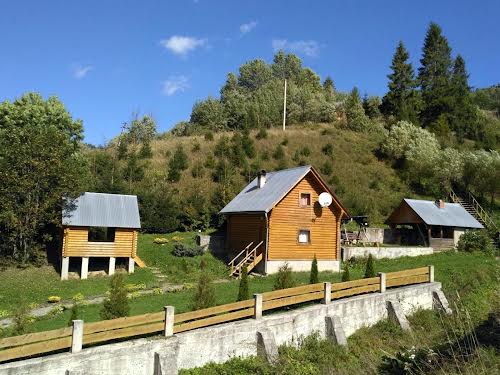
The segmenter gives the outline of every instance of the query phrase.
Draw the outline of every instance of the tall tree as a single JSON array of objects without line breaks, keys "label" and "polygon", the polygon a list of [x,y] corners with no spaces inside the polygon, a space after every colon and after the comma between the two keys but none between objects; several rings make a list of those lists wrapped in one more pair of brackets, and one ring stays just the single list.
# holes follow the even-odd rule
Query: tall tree
[{"label": "tall tree", "polygon": [[398,120],[405,120],[417,123],[417,102],[416,83],[412,64],[408,61],[409,54],[401,40],[393,57],[391,67],[392,73],[387,76],[389,79],[388,88],[389,90],[383,98],[381,108],[382,113],[387,116],[392,115]]},{"label": "tall tree", "polygon": [[424,127],[428,126],[437,121],[440,115],[450,113],[453,99],[451,95],[451,70],[452,66],[451,49],[446,38],[442,34],[441,28],[435,23],[431,23],[427,31],[424,43],[422,57],[420,61],[422,66],[419,69],[418,81],[420,85],[422,94],[423,106],[420,117],[422,123]]},{"label": "tall tree", "polygon": [[323,83],[323,87],[327,101],[331,101],[334,99],[335,93],[335,88],[334,83],[330,76],[327,76],[324,81]]},{"label": "tall tree", "polygon": [[12,102],[6,101],[0,104],[0,232],[0,252],[4,255],[13,257],[22,262],[30,261],[43,249],[46,242],[51,239],[49,227],[53,225],[60,225],[62,196],[76,197],[83,190],[86,179],[86,162],[81,153],[80,143],[83,137],[83,127],[81,121],[75,121],[56,96],[45,100],[38,93],[28,93]]},{"label": "tall tree", "polygon": [[346,114],[347,120],[347,126],[351,129],[357,131],[362,131],[366,129],[368,125],[369,120],[365,113],[359,93],[358,88],[354,87],[347,99],[345,105]]}]

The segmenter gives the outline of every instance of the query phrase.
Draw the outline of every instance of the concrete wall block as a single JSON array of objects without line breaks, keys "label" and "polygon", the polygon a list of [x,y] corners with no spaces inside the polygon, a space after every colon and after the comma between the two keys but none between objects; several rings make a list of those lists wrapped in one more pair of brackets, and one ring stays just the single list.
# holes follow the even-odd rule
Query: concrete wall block
[{"label": "concrete wall block", "polygon": [[387,302],[388,316],[392,319],[400,326],[403,331],[411,331],[411,328],[409,323],[398,301],[390,300]]},{"label": "concrete wall block", "polygon": [[437,290],[433,291],[432,297],[433,303],[433,307],[439,311],[441,311],[448,315],[452,315],[452,310],[449,306],[449,304],[446,297],[440,288]]},{"label": "concrete wall block", "polygon": [[325,318],[327,337],[335,344],[347,347],[347,339],[343,328],[342,323],[340,318],[335,316],[326,316]]},{"label": "concrete wall block", "polygon": [[154,352],[154,370],[153,375],[177,375],[178,373],[177,360],[177,356],[166,356],[162,353]]},{"label": "concrete wall block", "polygon": [[278,360],[278,347],[275,340],[274,335],[269,329],[262,329],[257,332],[257,354],[263,358],[270,363],[273,364]]}]

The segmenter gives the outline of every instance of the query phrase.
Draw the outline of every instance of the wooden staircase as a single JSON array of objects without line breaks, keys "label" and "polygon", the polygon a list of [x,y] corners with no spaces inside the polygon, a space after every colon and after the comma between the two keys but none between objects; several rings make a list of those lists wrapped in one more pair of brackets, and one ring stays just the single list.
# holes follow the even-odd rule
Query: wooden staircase
[{"label": "wooden staircase", "polygon": [[250,272],[263,258],[263,252],[259,250],[264,242],[260,241],[255,247],[252,247],[254,242],[249,243],[242,251],[231,260],[228,264],[230,268],[230,276],[240,277],[243,267],[246,266],[247,268],[247,272]]},{"label": "wooden staircase", "polygon": [[475,218],[492,234],[493,240],[494,245],[498,245],[500,238],[500,231],[498,227],[490,216],[482,207],[471,192],[469,190],[467,198],[464,198],[458,195],[452,190],[451,190],[449,195],[452,202],[460,204],[465,210]]}]

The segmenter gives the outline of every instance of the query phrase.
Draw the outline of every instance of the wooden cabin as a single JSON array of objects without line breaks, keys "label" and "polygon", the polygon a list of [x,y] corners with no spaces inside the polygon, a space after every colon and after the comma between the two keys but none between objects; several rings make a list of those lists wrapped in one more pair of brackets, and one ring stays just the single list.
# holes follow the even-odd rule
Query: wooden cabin
[{"label": "wooden cabin", "polygon": [[144,264],[137,255],[137,246],[138,230],[141,226],[140,221],[137,197],[130,195],[96,193],[86,192],[73,201],[67,203],[63,211],[62,220],[63,229],[61,279],[66,280],[68,276],[70,258],[81,257],[81,279],[87,278],[89,258],[94,257],[104,257],[109,258],[109,265],[108,274],[114,274],[116,258],[128,258],[128,271],[133,273],[135,263],[142,267]]},{"label": "wooden cabin", "polygon": [[[340,271],[340,225],[342,217],[347,216],[347,211],[312,166],[305,166],[267,173],[263,171],[219,212],[225,215],[227,220],[225,251],[230,261],[232,275],[238,275],[244,264],[250,272],[253,268],[264,274],[275,273],[284,263],[288,263],[294,271],[310,271],[312,259],[316,256],[319,270]],[[323,193],[322,198],[326,197],[326,203],[323,198],[323,206],[319,203],[319,196]]]},{"label": "wooden cabin", "polygon": [[411,199],[404,199],[389,217],[386,221],[393,230],[399,226],[412,227],[416,241],[415,245],[431,246],[434,250],[439,250],[453,248],[457,246],[459,238],[466,230],[475,229],[482,229],[483,225],[476,220],[464,207],[457,203],[446,203],[441,200],[432,201]]}]

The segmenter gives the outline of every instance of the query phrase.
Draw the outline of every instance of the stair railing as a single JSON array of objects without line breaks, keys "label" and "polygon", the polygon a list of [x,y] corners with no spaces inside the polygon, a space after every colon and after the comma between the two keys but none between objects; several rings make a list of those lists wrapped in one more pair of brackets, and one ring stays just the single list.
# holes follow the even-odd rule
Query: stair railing
[{"label": "stair railing", "polygon": [[498,232],[498,228],[487,212],[486,212],[475,198],[471,192],[469,191],[468,193],[469,201],[478,215],[485,224],[485,225],[491,229],[493,229]]},{"label": "stair railing", "polygon": [[247,260],[253,256],[255,258],[257,255],[257,250],[263,243],[263,241],[260,241],[251,251],[247,251],[246,254],[246,256],[235,266],[231,270],[231,275],[233,275],[236,270],[240,270],[243,265]]},{"label": "stair railing", "polygon": [[245,253],[245,257],[244,257],[245,259],[248,255],[249,248],[253,245],[254,242],[250,242],[242,251],[231,260],[228,264],[231,268],[231,274],[233,274],[235,266],[234,268],[234,265],[235,261],[244,253]]},{"label": "stair railing", "polygon": [[461,199],[458,196],[453,190],[454,189],[450,189],[450,193],[449,193],[451,200],[455,203],[460,203]]}]

